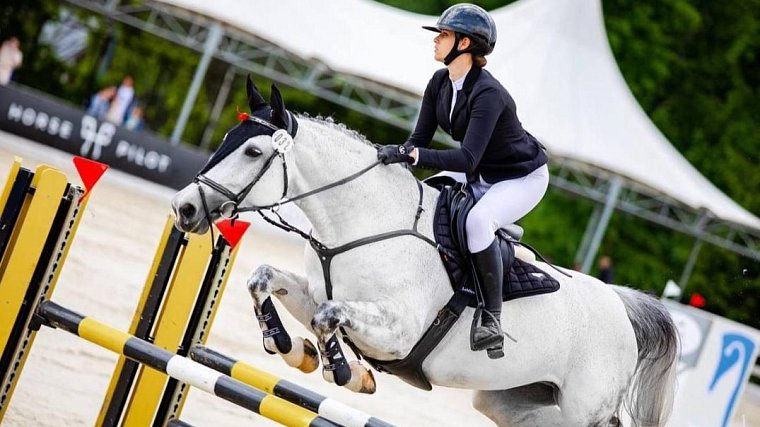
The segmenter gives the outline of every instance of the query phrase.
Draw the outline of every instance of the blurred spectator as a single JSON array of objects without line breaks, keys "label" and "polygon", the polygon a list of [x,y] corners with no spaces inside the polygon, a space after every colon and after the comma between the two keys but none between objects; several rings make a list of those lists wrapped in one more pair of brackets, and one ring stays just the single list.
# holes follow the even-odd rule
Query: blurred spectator
[{"label": "blurred spectator", "polygon": [[131,76],[126,75],[116,92],[115,98],[112,102],[110,108],[107,113],[105,119],[115,124],[120,125],[124,122],[126,112],[133,100],[134,96],[134,83]]},{"label": "blurred spectator", "polygon": [[12,77],[14,70],[20,67],[23,59],[23,55],[20,49],[20,43],[17,37],[11,37],[11,38],[3,42],[0,48],[0,85],[7,85]]},{"label": "blurred spectator", "polygon": [[614,271],[612,267],[612,262],[609,256],[605,255],[600,258],[598,264],[599,270],[598,279],[606,283],[610,284],[614,282]]},{"label": "blurred spectator", "polygon": [[116,93],[116,86],[110,86],[100,90],[92,96],[86,113],[100,120],[104,119],[108,111]]},{"label": "blurred spectator", "polygon": [[143,116],[144,112],[143,108],[139,105],[134,105],[130,112],[128,117],[125,123],[125,127],[130,130],[139,131],[143,129],[144,125],[144,121]]}]

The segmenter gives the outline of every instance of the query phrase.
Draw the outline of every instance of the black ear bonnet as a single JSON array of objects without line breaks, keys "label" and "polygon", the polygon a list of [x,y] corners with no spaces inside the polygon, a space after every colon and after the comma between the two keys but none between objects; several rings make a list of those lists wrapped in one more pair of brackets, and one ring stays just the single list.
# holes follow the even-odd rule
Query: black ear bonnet
[{"label": "black ear bonnet", "polygon": [[273,99],[276,109],[271,107],[265,103],[256,105],[251,114],[239,113],[238,118],[242,121],[228,132],[219,148],[215,151],[199,174],[204,174],[251,138],[262,135],[273,135],[276,129],[285,129],[294,139],[298,130],[298,123],[294,115],[290,111],[285,110],[278,91],[276,97],[273,92]]}]

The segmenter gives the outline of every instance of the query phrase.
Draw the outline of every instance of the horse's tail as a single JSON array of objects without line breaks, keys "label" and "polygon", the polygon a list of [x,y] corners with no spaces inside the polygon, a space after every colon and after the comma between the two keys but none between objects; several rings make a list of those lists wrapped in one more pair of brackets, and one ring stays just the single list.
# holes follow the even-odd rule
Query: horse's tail
[{"label": "horse's tail", "polygon": [[624,405],[635,426],[663,426],[670,415],[674,400],[677,360],[679,348],[679,336],[673,320],[663,304],[653,297],[629,288],[615,286],[614,289],[620,297],[627,311],[628,317],[633,327],[638,347],[638,362],[625,399]]}]

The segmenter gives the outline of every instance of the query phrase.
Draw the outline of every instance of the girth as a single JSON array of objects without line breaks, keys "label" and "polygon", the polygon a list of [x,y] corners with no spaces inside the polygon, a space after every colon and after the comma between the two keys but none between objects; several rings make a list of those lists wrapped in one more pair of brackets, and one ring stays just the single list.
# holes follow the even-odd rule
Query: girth
[{"label": "girth", "polygon": [[[394,375],[414,386],[424,390],[431,390],[432,386],[422,369],[423,363],[454,325],[468,305],[475,307],[474,278],[469,276],[470,266],[466,258],[467,248],[465,229],[467,213],[475,203],[472,193],[465,185],[456,183],[450,188],[443,188],[450,182],[439,177],[425,182],[436,187],[441,191],[434,216],[434,233],[439,252],[450,279],[454,292],[447,304],[438,312],[434,320],[408,354],[402,359],[387,361],[365,358],[376,370]],[[509,299],[549,292],[558,289],[559,283],[531,264],[515,260],[513,270],[507,273],[511,278],[504,283],[512,283],[512,278],[518,279],[514,282],[529,284],[536,279],[531,276],[539,272],[552,285],[539,288],[521,287],[511,292],[505,292],[505,296]],[[508,240],[516,243],[521,233],[513,233],[507,236],[508,230],[500,229],[499,233],[501,241]],[[459,274],[452,274],[452,269],[456,265],[455,271]],[[530,249],[527,245],[521,244]]]},{"label": "girth", "polygon": [[[463,240],[466,214],[475,202],[470,190],[465,186],[457,186],[455,191],[445,192],[445,201],[439,196],[439,203],[447,204],[452,214],[446,221],[448,226],[460,230],[455,235],[461,237],[453,239],[453,247],[447,248],[418,232],[417,227],[422,212],[423,190],[422,185],[418,180],[419,198],[418,207],[412,228],[383,233],[359,239],[335,248],[329,248],[314,239],[309,239],[310,244],[318,255],[323,271],[327,299],[333,299],[333,288],[331,280],[331,262],[336,255],[367,244],[402,236],[415,236],[435,247],[444,258],[457,259],[456,250],[466,251],[466,241]],[[399,360],[383,361],[363,356],[360,349],[352,342],[344,328],[340,328],[343,340],[352,350],[360,360],[362,356],[377,371],[391,374],[418,388],[430,391],[432,386],[422,370],[422,364],[429,354],[433,351],[459,318],[473,296],[459,289],[454,289],[453,295],[444,307],[438,311],[436,317],[406,357]]]},{"label": "girth", "polygon": [[450,300],[437,314],[435,319],[405,358],[391,361],[383,361],[365,357],[368,363],[376,370],[394,375],[411,385],[426,391],[432,390],[432,386],[422,370],[422,364],[429,354],[435,349],[442,339],[456,322],[467,305],[468,295],[455,291]]},{"label": "girth", "polygon": [[[422,371],[422,364],[428,355],[433,351],[457,320],[466,307],[469,296],[460,292],[455,292],[449,301],[438,313],[434,320],[407,356],[403,359],[388,361],[382,361],[364,356],[365,360],[377,371],[389,373],[397,376],[409,384],[424,390],[431,390],[432,386]],[[328,300],[333,298],[333,290],[330,271],[332,259],[339,254],[360,246],[396,237],[411,235],[419,238],[433,246],[440,252],[449,253],[449,251],[434,241],[418,232],[417,225],[422,212],[423,192],[422,184],[418,181],[419,196],[418,207],[412,228],[383,233],[354,241],[335,248],[328,248],[314,239],[309,240],[310,244],[318,255],[322,266],[326,292]],[[466,188],[462,188],[457,194],[452,194],[447,201],[452,207],[457,206],[461,208],[465,205],[471,206],[474,202],[471,195]],[[343,327],[340,327],[344,342],[351,348],[358,358],[362,358],[361,350],[351,341]],[[455,212],[462,212],[462,209],[451,209]],[[459,222],[464,227],[464,222],[460,217]],[[467,242],[458,242],[465,246]]]}]

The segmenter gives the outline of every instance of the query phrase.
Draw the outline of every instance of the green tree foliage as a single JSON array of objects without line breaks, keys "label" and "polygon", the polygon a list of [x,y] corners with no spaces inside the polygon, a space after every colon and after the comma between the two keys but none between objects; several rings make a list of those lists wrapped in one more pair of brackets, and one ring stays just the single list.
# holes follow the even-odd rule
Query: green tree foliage
[{"label": "green tree foliage", "polygon": [[[760,143],[760,0],[735,0],[724,2],[705,0],[603,0],[603,9],[609,41],[628,85],[649,116],[672,143],[698,170],[729,196],[756,215],[760,214]],[[200,55],[158,37],[77,9],[68,3],[51,0],[7,0],[0,4],[0,38],[18,35],[26,58],[16,80],[84,107],[90,95],[103,86],[118,84],[127,73],[135,77],[137,98],[145,105],[148,129],[168,138],[175,124]],[[617,282],[660,293],[667,279],[678,280],[694,243],[692,238],[619,212],[615,213],[599,252],[613,257]],[[760,328],[760,263],[705,243],[686,291],[705,294],[708,310]],[[558,264],[571,267],[594,203],[551,189],[542,203],[521,222],[527,230],[526,239]],[[360,131],[377,143],[401,143],[408,133],[296,89],[280,86],[288,106],[294,110],[329,117]],[[62,8],[75,12],[89,32],[88,46],[75,63],[62,62],[38,37],[44,24],[59,17]],[[199,145],[213,105],[229,65],[213,59],[182,140]],[[220,142],[224,133],[236,123],[236,109],[247,110],[244,70],[240,70],[211,139],[212,148]],[[380,0],[387,4],[433,17],[457,2],[451,0]],[[489,11],[505,5],[511,0],[475,1]],[[269,82],[253,76],[265,96],[269,94]]]},{"label": "green tree foliage", "polygon": [[[634,94],[657,126],[686,158],[713,183],[738,203],[756,215],[760,214],[760,176],[757,165],[760,158],[760,72],[760,0],[713,2],[705,0],[677,0],[668,2],[620,0],[604,1],[605,18],[610,42],[624,76]],[[708,303],[707,309],[759,328],[758,306],[760,299],[760,263],[706,244],[701,252],[688,290],[704,294]],[[640,266],[646,265],[661,287],[663,274],[676,280],[693,243],[691,239],[650,226],[614,224],[606,243],[624,237],[617,249],[630,249],[635,236],[648,234],[654,241],[648,251],[655,254],[658,247],[666,251],[658,253],[659,265],[643,263],[647,250],[631,254],[619,269],[621,276],[633,281]]]},{"label": "green tree foliage", "polygon": [[20,41],[24,57],[23,71],[18,72],[18,79],[23,83],[49,93],[58,94],[63,90],[62,77],[66,67],[54,54],[48,45],[40,43],[36,35],[40,34],[43,25],[52,19],[57,18],[59,7],[56,2],[50,1],[43,2],[19,0],[5,0],[0,7],[0,40],[4,40],[15,35]]}]

